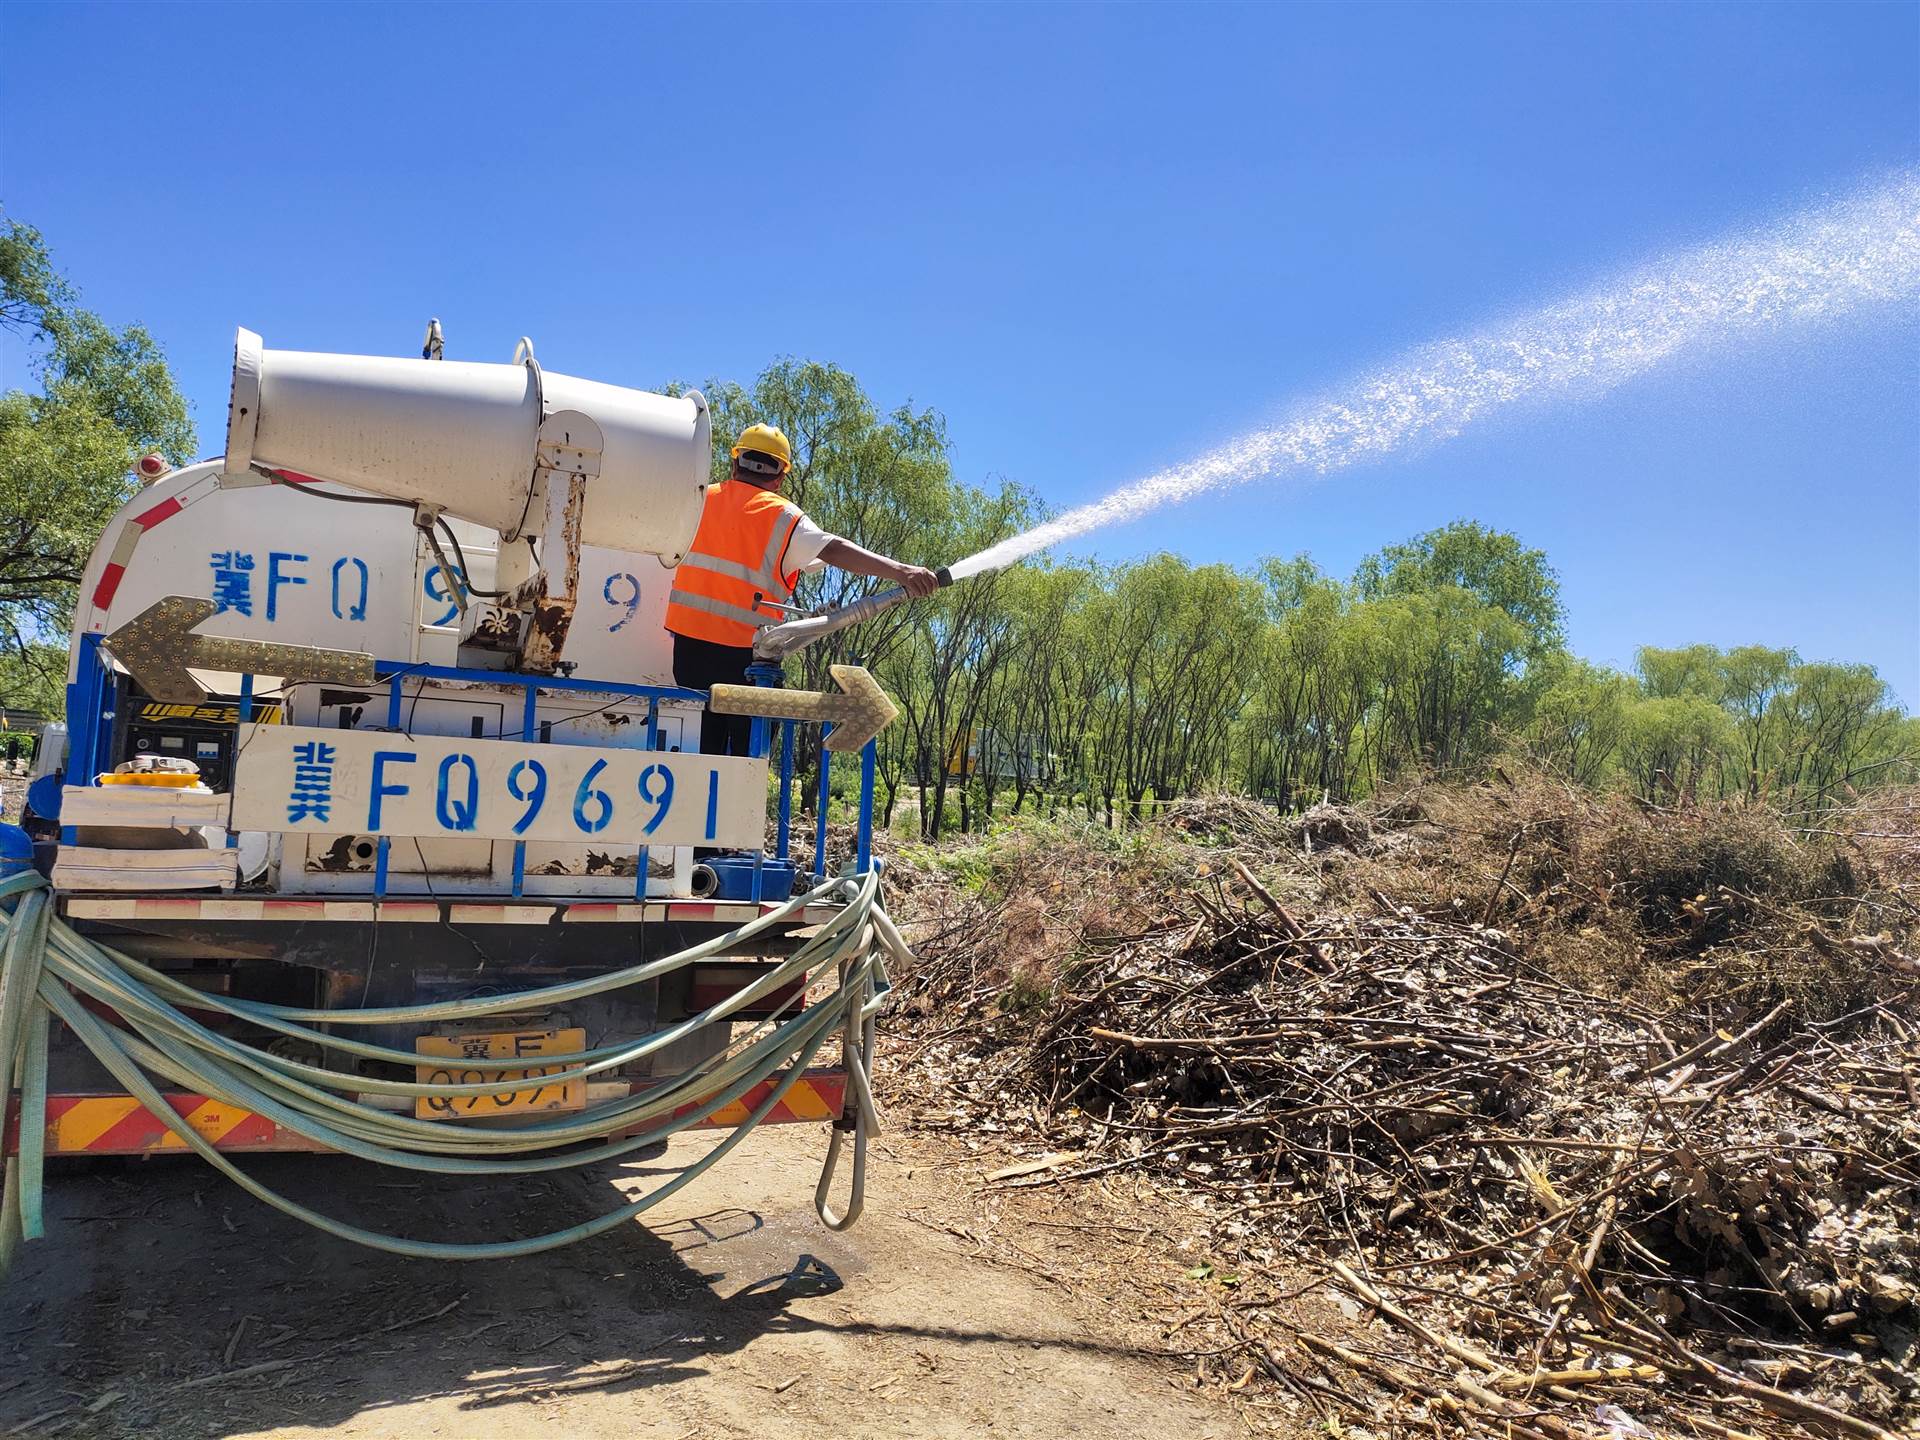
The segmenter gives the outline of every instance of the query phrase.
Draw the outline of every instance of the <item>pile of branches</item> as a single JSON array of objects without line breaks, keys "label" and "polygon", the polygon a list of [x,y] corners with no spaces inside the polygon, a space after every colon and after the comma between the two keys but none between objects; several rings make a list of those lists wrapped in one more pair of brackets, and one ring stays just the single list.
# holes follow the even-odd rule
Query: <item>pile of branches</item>
[{"label": "pile of branches", "polygon": [[[1512,860],[1494,894],[1525,878],[1509,905],[1437,895],[1416,906],[1371,884],[1357,906],[1326,903],[1354,886],[1336,879],[1284,902],[1233,852],[1189,861],[1194,880],[1127,925],[1072,937],[1041,996],[993,1006],[995,916],[1020,909],[1018,897],[992,896],[937,929],[905,991],[922,1024],[903,1059],[938,1071],[999,1128],[1030,1127],[1046,1162],[1008,1185],[1051,1185],[1139,1171],[1205,1202],[1213,1258],[1195,1275],[1220,1282],[1220,1302],[1181,1327],[1212,1328],[1223,1377],[1263,1374],[1337,1431],[1541,1437],[1830,1433],[1880,1439],[1920,1412],[1920,1025],[1910,931],[1863,933],[1755,898],[1739,912],[1757,929],[1796,935],[1808,966],[1843,969],[1849,985],[1750,989],[1746,1006],[1707,982],[1693,1001],[1587,989],[1538,956],[1540,934],[1488,922],[1540,916],[1552,869]],[[1356,1333],[1304,1296],[1334,1296]],[[1711,947],[1739,946],[1740,933],[1722,927]],[[1819,997],[1870,997],[1838,1011]]]}]

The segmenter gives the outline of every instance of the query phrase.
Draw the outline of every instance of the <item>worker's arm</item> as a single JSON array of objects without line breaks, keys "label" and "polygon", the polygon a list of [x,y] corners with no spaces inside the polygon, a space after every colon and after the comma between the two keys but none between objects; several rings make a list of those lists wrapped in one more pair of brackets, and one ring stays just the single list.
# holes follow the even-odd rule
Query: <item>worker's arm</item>
[{"label": "worker's arm", "polygon": [[938,579],[933,571],[923,567],[905,564],[859,546],[836,536],[819,551],[819,559],[827,564],[854,574],[893,582],[905,588],[911,596],[920,597],[932,594],[938,587]]}]

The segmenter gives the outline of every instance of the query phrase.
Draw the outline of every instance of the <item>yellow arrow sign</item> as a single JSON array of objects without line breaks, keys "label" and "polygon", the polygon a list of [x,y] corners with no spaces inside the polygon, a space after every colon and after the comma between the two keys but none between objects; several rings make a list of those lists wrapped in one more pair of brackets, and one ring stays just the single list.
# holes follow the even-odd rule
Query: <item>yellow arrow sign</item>
[{"label": "yellow arrow sign", "polygon": [[826,749],[838,752],[857,751],[898,716],[899,710],[867,670],[857,665],[832,665],[829,670],[841,693],[740,685],[713,685],[708,708],[718,713],[829,723],[834,727],[824,741]]},{"label": "yellow arrow sign", "polygon": [[190,668],[279,676],[288,681],[327,681],[348,685],[371,685],[375,677],[374,657],[369,653],[195,634],[195,627],[217,612],[212,600],[177,595],[162,598],[109,635],[103,643],[152,699],[189,704],[205,698],[206,691],[188,672]]}]

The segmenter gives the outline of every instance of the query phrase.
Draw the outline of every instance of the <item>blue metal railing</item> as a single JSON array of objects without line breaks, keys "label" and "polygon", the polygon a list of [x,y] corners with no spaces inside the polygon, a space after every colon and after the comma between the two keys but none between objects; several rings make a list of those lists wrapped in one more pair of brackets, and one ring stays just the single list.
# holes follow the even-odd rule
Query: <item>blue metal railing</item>
[{"label": "blue metal railing", "polygon": [[118,689],[117,674],[101,654],[102,635],[90,633],[81,636],[75,681],[66,688],[69,731],[68,775],[88,784],[95,774],[110,768],[111,741]]},{"label": "blue metal railing", "polygon": [[[660,704],[667,702],[707,703],[705,690],[384,660],[375,664],[376,682],[387,688],[386,729],[403,733],[407,682],[436,680],[523,690],[520,732],[498,738],[552,743],[536,717],[537,699],[542,691],[621,696],[647,702],[645,749],[661,750]],[[100,634],[86,634],[80,638],[75,681],[68,686],[69,783],[89,783],[94,775],[111,769],[115,711],[128,684],[102,651]],[[761,901],[767,860],[790,864],[796,760],[796,722],[753,717],[750,729],[749,758],[770,759],[773,728],[780,728],[775,848],[770,858],[763,847],[755,850],[751,900]],[[878,745],[870,740],[862,752],[855,862],[860,873],[872,868],[872,830]],[[825,879],[827,818],[832,753],[822,745],[818,772],[814,875]],[[374,898],[386,897],[391,838],[381,835],[375,852]],[[519,899],[524,893],[526,841],[514,841],[510,894]],[[242,723],[252,719],[256,676],[242,675],[238,712]],[[650,858],[648,846],[637,847],[635,898],[645,898]],[[756,666],[751,674],[756,684],[778,684],[778,668]],[[70,826],[62,830],[62,843],[74,843]],[[832,726],[822,725],[823,742]]]}]

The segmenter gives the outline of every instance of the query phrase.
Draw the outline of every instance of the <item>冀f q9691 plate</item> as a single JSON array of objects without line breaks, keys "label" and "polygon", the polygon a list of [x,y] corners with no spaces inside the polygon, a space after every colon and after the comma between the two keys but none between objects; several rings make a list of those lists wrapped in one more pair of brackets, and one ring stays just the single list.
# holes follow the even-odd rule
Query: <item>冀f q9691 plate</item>
[{"label": "\u5180f q9691 plate", "polygon": [[[415,1113],[418,1118],[452,1120],[524,1113],[580,1110],[585,1105],[585,1081],[579,1080],[527,1086],[523,1083],[578,1067],[574,1060],[540,1065],[538,1057],[576,1055],[586,1047],[584,1028],[417,1036],[416,1053],[425,1058],[416,1068],[416,1077],[422,1083],[469,1084],[497,1080],[501,1087],[497,1093],[450,1097],[417,1096]],[[477,1059],[515,1059],[528,1058],[527,1068],[492,1070],[475,1068],[465,1062]]]}]

